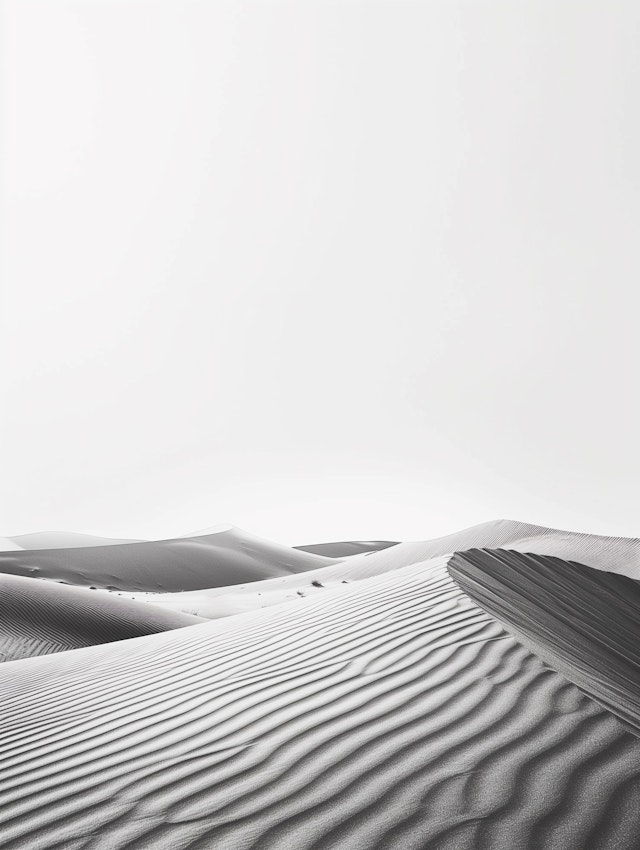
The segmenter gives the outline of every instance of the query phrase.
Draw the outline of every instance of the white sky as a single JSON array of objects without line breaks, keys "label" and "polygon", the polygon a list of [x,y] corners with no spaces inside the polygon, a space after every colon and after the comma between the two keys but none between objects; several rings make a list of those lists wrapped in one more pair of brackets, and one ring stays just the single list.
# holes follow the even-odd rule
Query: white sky
[{"label": "white sky", "polygon": [[607,0],[387,2],[195,2],[191,0],[4,0],[2,27],[2,267],[3,295],[2,534],[58,529],[124,536],[163,537],[227,520],[269,538],[295,544],[329,539],[430,537],[499,516],[594,532],[640,536],[639,290],[640,176],[640,3]]}]

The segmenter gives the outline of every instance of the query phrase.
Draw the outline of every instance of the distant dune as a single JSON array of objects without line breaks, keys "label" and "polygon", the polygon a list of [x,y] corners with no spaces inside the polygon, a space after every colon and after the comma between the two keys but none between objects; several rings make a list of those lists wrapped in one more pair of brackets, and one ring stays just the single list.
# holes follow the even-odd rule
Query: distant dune
[{"label": "distant dune", "polygon": [[[335,560],[266,543],[238,531],[218,533],[217,545],[199,537],[210,558],[204,562],[194,539],[162,542],[149,552],[145,543],[107,547],[130,556],[106,562],[102,546],[93,572],[111,576],[120,586],[171,584],[175,592],[132,592],[136,600],[26,577],[5,576],[8,641],[40,640],[44,651],[52,633],[78,620],[90,635],[112,636],[117,606],[128,604],[132,626],[188,606],[217,618],[187,627],[0,664],[0,845],[3,850],[429,850],[636,850],[640,845],[640,739],[635,721],[640,664],[638,575],[639,541],[563,532],[501,520],[432,541],[404,543]],[[210,584],[179,592],[185,572],[193,582],[246,570],[254,578],[225,587]],[[65,560],[81,552],[71,548],[54,563],[77,576]]]},{"label": "distant dune", "polygon": [[299,550],[334,558],[340,558],[353,555],[382,550],[391,546],[396,545],[397,542],[389,541],[350,541],[346,542],[324,543],[293,547]]},{"label": "distant dune", "polygon": [[220,533],[189,538],[104,546],[44,549],[15,552],[0,552],[0,572],[66,582],[70,584],[133,591],[177,591],[237,584],[314,569],[332,560],[270,542],[234,528]]},{"label": "distant dune", "polygon": [[91,535],[67,532],[38,532],[14,536],[9,539],[19,548],[25,550],[86,547],[116,545],[138,542],[142,541],[131,539],[108,538]]}]

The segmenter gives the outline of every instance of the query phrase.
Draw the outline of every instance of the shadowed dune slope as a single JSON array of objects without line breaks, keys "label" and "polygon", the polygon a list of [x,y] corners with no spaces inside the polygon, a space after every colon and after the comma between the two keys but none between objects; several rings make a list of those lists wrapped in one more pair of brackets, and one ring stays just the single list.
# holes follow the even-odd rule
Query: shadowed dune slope
[{"label": "shadowed dune slope", "polygon": [[70,584],[133,591],[175,591],[231,585],[309,570],[334,562],[330,559],[297,550],[255,537],[239,529],[233,528],[216,534],[187,538],[129,544],[61,549],[44,549],[16,552],[0,552],[0,573],[60,580]]},{"label": "shadowed dune slope", "polygon": [[131,638],[192,625],[202,622],[201,618],[105,594],[97,594],[90,590],[10,575],[0,575],[0,661],[7,661]]},{"label": "shadowed dune slope", "polygon": [[373,850],[636,850],[640,826],[640,743],[621,723],[521,645],[456,586],[443,559],[410,566],[307,599],[185,629],[0,666],[0,829],[3,850],[285,850]]},{"label": "shadowed dune slope", "polygon": [[632,579],[556,558],[506,551],[471,550],[456,554],[449,562],[450,573],[462,589],[485,610],[495,617],[548,663],[629,724],[640,734],[640,584]]},{"label": "shadowed dune slope", "polygon": [[345,542],[340,542],[320,543],[294,547],[299,550],[334,558],[339,558],[382,550],[398,544],[397,541],[349,541]]}]

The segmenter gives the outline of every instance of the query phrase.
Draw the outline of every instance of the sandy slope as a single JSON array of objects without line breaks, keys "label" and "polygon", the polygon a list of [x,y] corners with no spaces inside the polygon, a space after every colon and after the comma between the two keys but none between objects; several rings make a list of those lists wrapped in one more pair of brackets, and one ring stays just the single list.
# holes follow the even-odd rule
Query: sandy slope
[{"label": "sandy slope", "polygon": [[176,850],[244,850],[351,850],[355,848],[460,850],[636,850],[640,833],[640,741],[563,677],[547,668],[458,588],[442,559],[399,568],[289,604],[162,634],[1,665],[0,674],[0,829],[3,850]]},{"label": "sandy slope", "polygon": [[434,540],[404,543],[385,551],[371,555],[367,560],[371,562],[364,569],[370,573],[377,557],[386,565],[386,558],[393,558],[397,564],[438,557],[444,554],[476,548],[506,548],[525,553],[530,552],[543,555],[551,555],[567,560],[573,560],[590,566],[640,579],[640,539],[601,536],[547,528],[511,520],[498,520],[481,524]]},{"label": "sandy slope", "polygon": [[15,576],[0,574],[0,662],[100,644],[197,624],[202,619],[181,613],[104,594],[99,594],[87,589],[67,586]]},{"label": "sandy slope", "polygon": [[[87,549],[92,575],[111,577],[113,585],[146,587],[200,582],[194,591],[133,594],[154,604],[12,575],[0,576],[0,632],[8,647],[34,646],[48,653],[100,637],[117,642],[0,664],[0,847],[5,850],[356,850],[637,850],[640,840],[640,739],[628,730],[638,703],[638,585],[622,575],[640,571],[639,541],[567,533],[501,520],[433,541],[400,544],[337,561],[259,541],[234,529],[194,538]],[[124,641],[127,628],[161,626],[190,608],[220,619]],[[47,551],[41,566],[87,582],[90,570],[77,568],[82,549]],[[244,569],[254,580],[225,587],[208,587],[201,582],[242,575]],[[573,683],[606,704],[606,711]],[[489,553],[473,547],[505,547]]]},{"label": "sandy slope", "polygon": [[541,657],[626,722],[640,735],[640,583],[629,578],[556,558],[501,550],[470,550],[454,556],[449,563],[450,573],[463,590]]},{"label": "sandy slope", "polygon": [[[495,548],[502,547],[521,552],[530,552],[544,555],[551,554],[598,568],[640,578],[640,540],[590,535],[544,528],[515,521],[498,520],[473,527],[435,540],[400,543],[379,551],[352,556],[346,560],[301,573],[277,577],[257,583],[237,584],[231,587],[202,588],[193,592],[160,594],[147,597],[152,603],[210,618],[222,617],[315,595],[321,590],[379,575],[437,557],[474,548]],[[144,595],[136,594],[135,599],[144,599]]]},{"label": "sandy slope", "polygon": [[0,552],[0,573],[44,578],[76,585],[135,591],[176,591],[236,584],[314,569],[334,561],[264,540],[235,528],[215,534],[169,540],[117,545],[70,548],[38,549],[16,552]]}]

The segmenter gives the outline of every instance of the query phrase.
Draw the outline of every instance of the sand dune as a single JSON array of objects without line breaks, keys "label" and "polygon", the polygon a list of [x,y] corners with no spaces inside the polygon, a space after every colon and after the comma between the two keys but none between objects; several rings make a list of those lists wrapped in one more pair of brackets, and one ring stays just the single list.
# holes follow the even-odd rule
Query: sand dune
[{"label": "sand dune", "polygon": [[[515,521],[500,520],[483,524],[435,540],[399,543],[379,551],[352,556],[337,563],[330,561],[316,569],[256,582],[200,589],[190,592],[160,594],[146,597],[155,604],[209,618],[222,617],[315,595],[321,590],[379,575],[434,558],[473,548],[494,548],[505,547],[511,550],[541,554],[555,554],[559,557],[621,574],[640,577],[640,540],[590,535],[544,528]],[[135,599],[145,599],[142,595],[136,594]]]},{"label": "sand dune", "polygon": [[501,550],[471,550],[454,556],[448,564],[451,575],[466,593],[484,609],[494,616],[537,654],[630,725],[640,734],[640,583],[629,578],[556,558]]},{"label": "sand dune", "polygon": [[294,547],[299,550],[334,558],[339,558],[382,550],[397,544],[397,541],[347,541],[343,542],[338,542],[314,544]]},{"label": "sand dune", "polygon": [[0,552],[0,573],[43,578],[75,585],[134,591],[177,591],[237,584],[314,569],[334,561],[330,559],[270,542],[235,528],[215,534],[169,540],[104,546],[44,549],[15,552]]},{"label": "sand dune", "polygon": [[[174,630],[0,664],[0,842],[4,850],[360,850],[637,850],[640,836],[640,738],[629,729],[637,685],[637,586],[630,579],[604,572],[602,565],[619,556],[618,573],[636,568],[638,541],[574,535],[515,523],[493,523],[436,541],[402,544],[324,564],[311,571],[226,587],[140,596],[182,604],[188,599],[223,608],[233,598],[246,612]],[[6,575],[15,630],[47,640],[47,604],[55,610],[54,628],[77,618],[71,610],[61,620],[59,600],[94,600],[101,618],[107,605],[124,602],[107,594]],[[451,552],[472,541],[489,539],[543,550],[538,557],[507,550]],[[586,555],[598,570],[547,555],[548,548]],[[139,624],[142,610],[167,613],[143,602],[130,602],[133,619]],[[235,535],[226,542],[242,551],[248,537]],[[145,570],[125,565],[124,584]],[[110,547],[125,552],[146,544]],[[20,597],[28,598],[31,610],[20,609]],[[163,581],[171,568],[160,563]]]},{"label": "sand dune", "polygon": [[600,569],[640,579],[640,539],[604,536],[553,529],[505,519],[484,523],[434,540],[404,543],[378,554],[370,555],[369,561],[380,557],[383,564],[387,558],[394,558],[397,564],[438,557],[444,554],[476,548],[504,548],[525,553],[530,552],[543,555],[550,555],[567,560],[573,560]]},{"label": "sand dune", "polygon": [[10,575],[0,575],[0,661],[6,661],[85,647],[197,624],[201,619],[161,608],[108,595],[98,594],[87,589],[67,586]]},{"label": "sand dune", "polygon": [[8,539],[21,550],[90,547],[97,546],[118,545],[143,541],[132,539],[110,538],[70,532],[38,532],[14,536]]},{"label": "sand dune", "polygon": [[580,848],[636,848],[640,827],[640,742],[614,717],[549,668],[461,591],[448,573],[447,557],[401,568],[297,602],[171,632],[1,665],[0,684],[4,697],[0,717],[0,816],[4,850],[151,848],[233,848],[323,850],[330,848],[447,848],[459,850],[570,850]]},{"label": "sand dune", "polygon": [[608,537],[551,529],[510,520],[497,520],[472,527],[447,536],[431,540],[399,543],[379,551],[350,557],[348,563],[330,564],[302,577],[293,576],[276,579],[271,584],[292,584],[316,577],[360,579],[367,578],[406,566],[472,548],[506,548],[516,551],[550,555],[640,579],[640,539]]}]

